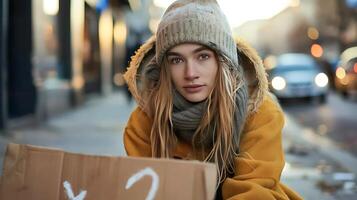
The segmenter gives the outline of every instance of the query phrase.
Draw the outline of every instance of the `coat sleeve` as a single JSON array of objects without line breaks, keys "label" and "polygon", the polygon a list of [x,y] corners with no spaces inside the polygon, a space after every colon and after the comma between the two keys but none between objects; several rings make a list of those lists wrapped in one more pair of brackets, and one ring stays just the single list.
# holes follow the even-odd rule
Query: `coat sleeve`
[{"label": "coat sleeve", "polygon": [[124,133],[124,145],[126,152],[128,156],[141,157],[151,157],[152,154],[151,151],[150,133],[152,124],[152,120],[148,117],[144,111],[143,112],[138,106],[132,113],[129,119],[126,127]]},{"label": "coat sleeve", "polygon": [[235,176],[231,178],[227,178],[223,183],[222,190],[223,199],[237,199],[242,200],[265,199],[301,199],[300,197],[288,188],[280,183],[280,177],[285,163],[282,145],[282,129],[284,125],[284,116],[280,106],[271,99],[271,97],[265,97],[264,101],[257,112],[248,118],[242,137],[240,145],[240,153],[235,161],[236,165]]}]

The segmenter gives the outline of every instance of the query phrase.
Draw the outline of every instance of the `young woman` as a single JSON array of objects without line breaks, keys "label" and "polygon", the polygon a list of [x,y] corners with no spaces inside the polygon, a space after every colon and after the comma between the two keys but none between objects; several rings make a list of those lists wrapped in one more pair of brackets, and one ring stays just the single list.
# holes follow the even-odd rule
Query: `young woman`
[{"label": "young woman", "polygon": [[281,134],[284,122],[284,116],[281,109],[268,92],[268,84],[264,68],[260,59],[254,50],[244,43],[240,41],[236,44],[233,39],[227,20],[215,0],[202,0],[198,1],[180,0],[173,3],[166,11],[160,22],[156,34],[143,45],[133,57],[125,77],[131,91],[139,106],[132,113],[124,133],[124,143],[128,155],[133,156],[165,158],[192,159],[215,163],[217,167],[220,186],[217,191],[216,199],[301,199],[298,195],[279,182],[284,163]]}]

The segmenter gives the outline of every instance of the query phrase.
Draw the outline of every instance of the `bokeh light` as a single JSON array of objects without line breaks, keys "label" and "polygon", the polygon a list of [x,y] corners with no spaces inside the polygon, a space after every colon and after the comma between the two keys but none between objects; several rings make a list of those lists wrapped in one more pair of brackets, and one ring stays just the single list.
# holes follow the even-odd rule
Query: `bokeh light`
[{"label": "bokeh light", "polygon": [[274,55],[271,55],[267,56],[264,60],[264,66],[267,67],[265,68],[269,70],[274,68],[276,65],[277,61],[275,56]]},{"label": "bokeh light", "polygon": [[57,15],[57,14],[59,10],[59,0],[43,0],[43,10],[45,14],[50,15]]},{"label": "bokeh light", "polygon": [[314,57],[318,58],[322,56],[323,54],[323,47],[322,49],[321,45],[317,44],[313,44],[311,47],[311,53]]},{"label": "bokeh light", "polygon": [[118,73],[114,75],[114,81],[115,85],[119,86],[123,86],[125,84],[125,80],[123,75],[122,73]]},{"label": "bokeh light", "polygon": [[120,44],[124,44],[125,41],[127,36],[127,31],[126,24],[122,21],[118,21],[120,22],[116,22],[114,26],[114,39],[116,43]]},{"label": "bokeh light", "polygon": [[308,37],[313,40],[317,40],[319,37],[319,31],[314,27],[309,27],[307,33]]},{"label": "bokeh light", "polygon": [[342,79],[346,76],[346,72],[345,71],[342,67],[338,67],[336,71],[336,77],[340,79]]}]

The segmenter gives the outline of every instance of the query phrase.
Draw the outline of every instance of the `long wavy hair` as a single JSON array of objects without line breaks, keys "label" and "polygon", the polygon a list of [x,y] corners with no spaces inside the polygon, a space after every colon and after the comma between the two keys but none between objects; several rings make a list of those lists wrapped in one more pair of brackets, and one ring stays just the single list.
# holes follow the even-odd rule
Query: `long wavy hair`
[{"label": "long wavy hair", "polygon": [[[209,162],[213,162],[217,167],[219,183],[223,182],[227,176],[234,173],[235,165],[234,159],[237,155],[239,146],[239,140],[234,140],[234,123],[236,123],[234,116],[236,105],[235,101],[237,89],[245,86],[243,83],[243,74],[234,68],[231,61],[226,56],[215,54],[219,66],[216,78],[216,84],[206,100],[207,108],[195,133],[192,142],[194,159]],[[178,141],[173,129],[172,115],[173,111],[173,90],[174,86],[172,82],[167,59],[164,57],[162,66],[160,66],[160,73],[158,82],[153,87],[150,93],[150,97],[147,106],[148,114],[153,118],[153,122],[151,132],[151,145],[153,157],[170,158]],[[203,138],[213,126],[214,142],[212,148],[208,149],[201,145],[199,141]]]}]

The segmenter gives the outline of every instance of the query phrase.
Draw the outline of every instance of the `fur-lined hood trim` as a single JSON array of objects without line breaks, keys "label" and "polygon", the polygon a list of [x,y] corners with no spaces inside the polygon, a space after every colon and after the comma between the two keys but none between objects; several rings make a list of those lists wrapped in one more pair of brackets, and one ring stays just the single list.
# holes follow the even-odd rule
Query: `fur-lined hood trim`
[{"label": "fur-lined hood trim", "polygon": [[[243,67],[244,71],[244,75],[248,83],[249,95],[248,107],[248,111],[249,115],[257,111],[263,100],[264,96],[268,94],[268,82],[266,73],[261,59],[258,55],[256,51],[245,42],[241,38],[236,42],[237,48],[239,64]],[[143,108],[146,101],[142,97],[142,93],[140,85],[141,78],[141,74],[143,70],[155,55],[155,47],[156,37],[152,36],[149,40],[142,45],[131,58],[131,61],[124,76],[127,83],[130,91],[140,107]]]}]

